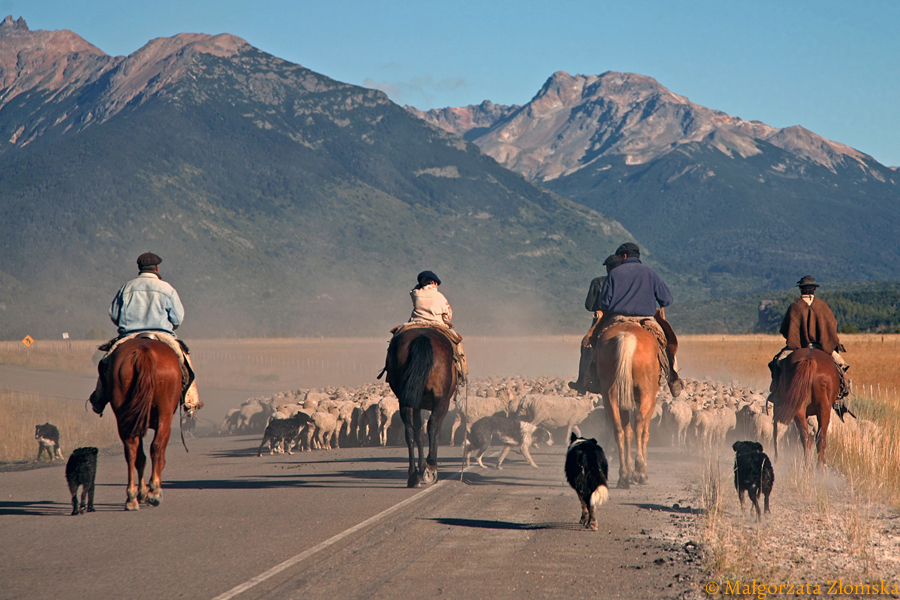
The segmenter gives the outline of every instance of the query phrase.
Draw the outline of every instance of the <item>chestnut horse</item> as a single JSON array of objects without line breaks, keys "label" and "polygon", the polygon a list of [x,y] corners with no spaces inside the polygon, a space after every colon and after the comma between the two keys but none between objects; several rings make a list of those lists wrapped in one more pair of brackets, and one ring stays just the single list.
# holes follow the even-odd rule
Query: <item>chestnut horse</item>
[{"label": "chestnut horse", "polygon": [[[457,388],[457,372],[454,363],[454,352],[452,344],[448,338],[437,330],[426,328],[409,328],[394,336],[389,345],[386,365],[387,381],[399,401],[401,419],[405,428],[405,436],[409,454],[408,487],[417,487],[422,483],[430,484],[437,481],[437,452],[441,426]],[[423,427],[421,409],[431,411],[427,423],[427,434],[430,449],[426,459],[424,453],[426,431]],[[419,460],[416,466],[414,444],[418,451]]]},{"label": "chestnut horse", "polygon": [[[655,409],[659,385],[658,343],[654,335],[639,325],[622,323],[611,326],[601,334],[595,347],[593,366],[596,370],[594,376],[599,383],[607,415],[612,424],[619,453],[619,474],[617,488],[629,488],[631,483],[646,483],[648,479],[646,465],[646,456],[649,439],[649,425]],[[631,443],[636,433],[636,458],[632,462]]]},{"label": "chestnut horse", "polygon": [[777,431],[779,423],[787,425],[793,420],[797,425],[806,456],[808,461],[812,440],[809,432],[807,417],[815,415],[818,421],[818,431],[816,437],[819,469],[824,467],[827,434],[833,404],[836,400],[840,385],[840,377],[833,359],[827,352],[817,349],[797,349],[784,360],[777,392],[773,397],[773,438],[775,442],[775,455],[777,459]]},{"label": "chestnut horse", "polygon": [[[182,392],[182,376],[178,357],[168,345],[153,338],[137,337],[123,343],[111,354],[105,387],[116,418],[119,435],[123,442],[128,474],[126,510],[137,510],[142,501],[157,507],[161,501],[161,474],[165,464],[165,451],[170,436],[173,417],[180,403]],[[150,427],[156,431],[150,449],[152,472],[149,489],[144,479],[146,457],[143,447],[143,438]]]}]

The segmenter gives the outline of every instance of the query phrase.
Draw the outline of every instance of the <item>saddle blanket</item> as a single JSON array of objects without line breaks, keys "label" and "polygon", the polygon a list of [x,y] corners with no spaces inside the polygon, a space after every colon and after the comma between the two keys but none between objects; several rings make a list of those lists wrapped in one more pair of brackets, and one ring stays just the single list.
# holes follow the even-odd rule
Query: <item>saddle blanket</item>
[{"label": "saddle blanket", "polygon": [[[599,338],[603,333],[611,327],[616,325],[625,324],[637,325],[652,333],[656,337],[658,344],[658,360],[660,368],[660,385],[664,385],[668,381],[669,375],[669,362],[666,352],[667,340],[664,332],[661,326],[654,317],[642,316],[620,315],[611,315],[602,320],[605,322],[596,335],[595,339]],[[675,367],[677,371],[677,363]]]}]

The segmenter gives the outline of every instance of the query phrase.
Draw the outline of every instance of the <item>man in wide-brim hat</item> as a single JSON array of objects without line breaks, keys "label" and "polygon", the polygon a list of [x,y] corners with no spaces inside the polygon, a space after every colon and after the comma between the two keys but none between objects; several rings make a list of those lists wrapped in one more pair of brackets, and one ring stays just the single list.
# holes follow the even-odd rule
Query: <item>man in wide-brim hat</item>
[{"label": "man in wide-brim hat", "polygon": [[850,383],[845,374],[849,366],[840,355],[838,351],[846,351],[839,339],[836,319],[828,305],[822,300],[814,296],[819,285],[812,276],[808,275],[801,278],[797,283],[802,296],[789,306],[780,328],[780,332],[786,340],[786,345],[770,363],[773,377],[770,391],[776,392],[783,360],[795,350],[810,347],[820,349],[832,355],[841,377],[841,386],[838,396],[839,403],[844,406],[842,399],[850,393]]}]

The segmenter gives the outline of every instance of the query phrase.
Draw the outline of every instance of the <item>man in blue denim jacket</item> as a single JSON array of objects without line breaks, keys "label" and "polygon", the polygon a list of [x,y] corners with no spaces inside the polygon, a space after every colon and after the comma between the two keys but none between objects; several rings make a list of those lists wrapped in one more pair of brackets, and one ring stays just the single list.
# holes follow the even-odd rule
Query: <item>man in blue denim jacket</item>
[{"label": "man in blue denim jacket", "polygon": [[94,412],[101,415],[107,402],[102,392],[105,369],[105,360],[121,343],[142,333],[153,332],[156,338],[170,346],[180,358],[183,374],[183,382],[187,388],[184,392],[183,403],[189,414],[202,406],[193,381],[193,374],[187,349],[175,336],[174,332],[180,325],[184,316],[184,310],[176,290],[169,284],[161,279],[158,266],[163,260],[153,253],[147,252],[138,257],[139,276],[125,284],[117,293],[109,308],[109,316],[117,328],[119,336],[111,342],[100,347],[108,352],[98,367],[99,375],[97,386],[90,399]]}]

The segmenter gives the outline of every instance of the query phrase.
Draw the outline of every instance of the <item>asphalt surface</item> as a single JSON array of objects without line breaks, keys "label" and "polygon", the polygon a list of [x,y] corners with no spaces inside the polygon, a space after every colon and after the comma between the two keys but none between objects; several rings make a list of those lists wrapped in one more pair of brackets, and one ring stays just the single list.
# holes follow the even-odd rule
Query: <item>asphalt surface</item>
[{"label": "asphalt surface", "polygon": [[[514,452],[501,470],[476,468],[459,475],[460,448],[441,447],[441,482],[433,488],[406,489],[406,448],[356,448],[256,457],[259,436],[223,436],[188,440],[189,454],[174,439],[168,450],[161,507],[124,512],[126,470],[122,455],[100,457],[94,512],[73,517],[63,466],[0,474],[0,598],[53,598],[57,600],[92,598],[350,598],[523,598],[636,598],[682,597],[700,578],[689,540],[692,519],[690,481],[699,471],[690,458],[659,447],[651,449],[649,485],[610,491],[610,500],[600,510],[600,532],[591,532],[579,527],[580,505],[563,477],[564,446],[535,449],[533,455],[542,469],[534,470]],[[286,562],[290,564],[238,594],[230,591]],[[387,515],[378,515],[407,500]]]}]

